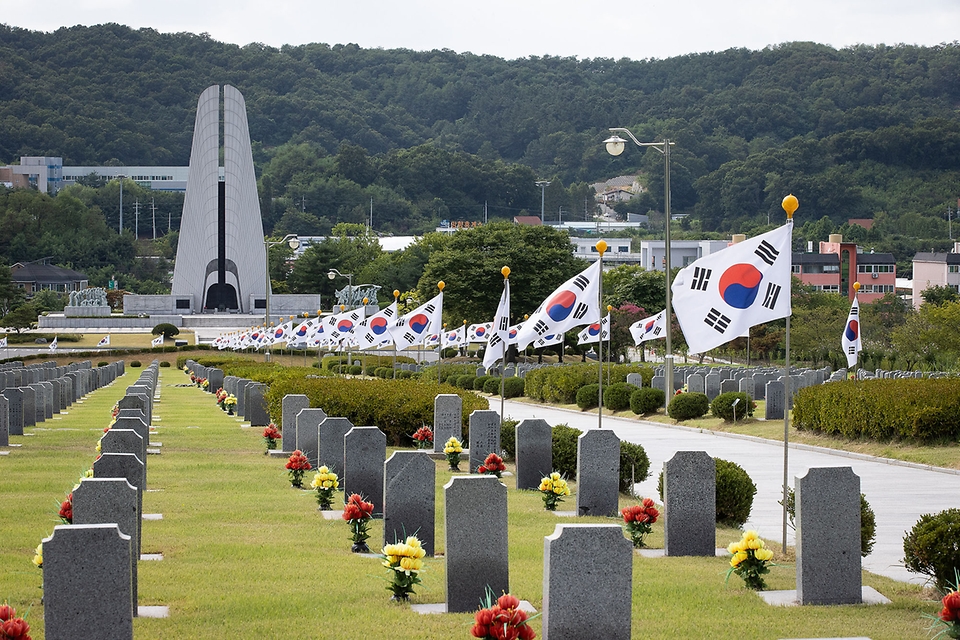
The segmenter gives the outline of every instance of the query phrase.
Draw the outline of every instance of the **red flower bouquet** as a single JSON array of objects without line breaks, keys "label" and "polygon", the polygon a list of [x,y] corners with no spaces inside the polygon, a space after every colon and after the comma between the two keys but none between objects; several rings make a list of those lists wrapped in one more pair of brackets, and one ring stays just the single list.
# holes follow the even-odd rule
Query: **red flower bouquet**
[{"label": "red flower bouquet", "polygon": [[365,541],[369,538],[369,522],[372,517],[374,507],[373,503],[365,502],[359,494],[351,494],[346,502],[342,517],[351,526],[352,551],[356,553],[366,553],[370,551]]},{"label": "red flower bouquet", "polygon": [[29,633],[29,626],[22,617],[17,617],[15,609],[6,604],[0,605],[0,640],[31,640]]},{"label": "red flower bouquet", "polygon": [[275,424],[271,422],[263,431],[262,436],[266,445],[266,450],[275,450],[277,447],[277,441],[281,439],[282,436],[280,431],[276,428]]},{"label": "red flower bouquet", "polygon": [[943,608],[935,618],[936,626],[942,627],[936,637],[944,636],[955,639],[960,638],[960,583],[956,588],[945,595],[942,599]]},{"label": "red flower bouquet", "polygon": [[433,443],[433,432],[428,426],[422,426],[414,433],[412,437],[416,445],[416,449],[425,449],[431,447]]},{"label": "red flower bouquet", "polygon": [[499,478],[501,477],[502,472],[506,470],[506,468],[501,457],[494,453],[490,453],[487,457],[482,465],[477,468],[477,474],[492,474]]},{"label": "red flower bouquet", "polygon": [[651,532],[652,526],[658,519],[660,514],[659,510],[655,507],[653,500],[649,498],[643,498],[640,504],[625,508],[621,510],[621,515],[623,516],[625,528],[633,543],[634,547],[639,548],[644,546],[644,537]]},{"label": "red flower bouquet", "polygon": [[72,506],[72,491],[61,504],[58,514],[64,524],[72,524],[73,515]]},{"label": "red flower bouquet", "polygon": [[289,458],[285,466],[289,471],[292,486],[296,488],[302,488],[302,479],[305,471],[310,470],[311,466],[306,456],[299,450],[295,450]]},{"label": "red flower bouquet", "polygon": [[471,630],[471,636],[487,640],[531,640],[536,637],[536,633],[528,623],[530,618],[526,612],[519,609],[519,601],[514,595],[504,594],[493,604],[492,599],[492,593],[488,591],[485,606],[475,613],[475,623]]}]

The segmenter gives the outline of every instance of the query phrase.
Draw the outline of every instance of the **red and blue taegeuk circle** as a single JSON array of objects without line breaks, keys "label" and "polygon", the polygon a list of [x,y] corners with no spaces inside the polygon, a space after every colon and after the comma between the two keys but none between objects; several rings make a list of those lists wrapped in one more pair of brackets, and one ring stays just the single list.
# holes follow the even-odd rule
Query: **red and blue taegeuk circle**
[{"label": "red and blue taegeuk circle", "polygon": [[385,333],[387,329],[387,322],[385,318],[381,317],[376,317],[371,320],[369,325],[372,332],[376,335],[381,335]]},{"label": "red and blue taegeuk circle", "polygon": [[300,325],[295,332],[297,336],[301,337],[305,336],[307,332],[307,328],[306,325]]},{"label": "red and blue taegeuk circle", "polygon": [[429,319],[426,315],[421,313],[422,314],[417,314],[412,317],[409,322],[409,327],[418,334],[423,333],[429,324]]},{"label": "red and blue taegeuk circle", "polygon": [[577,300],[577,295],[573,292],[568,290],[564,290],[552,297],[547,303],[545,307],[545,312],[553,321],[558,322],[565,320],[571,313]]},{"label": "red and blue taegeuk circle", "polygon": [[719,292],[721,297],[729,306],[739,309],[745,309],[750,307],[756,299],[763,275],[753,264],[741,263],[732,266],[725,270],[719,279]]},{"label": "red and blue taegeuk circle", "polygon": [[348,332],[352,330],[354,325],[352,321],[348,319],[341,319],[337,324],[337,330],[343,332]]},{"label": "red and blue taegeuk circle", "polygon": [[486,328],[483,326],[478,326],[474,334],[478,337],[482,337],[484,336],[486,332]]},{"label": "red and blue taegeuk circle", "polygon": [[857,340],[859,335],[859,324],[857,320],[850,320],[847,324],[845,331],[845,337],[849,342],[853,342]]},{"label": "red and blue taegeuk circle", "polygon": [[644,327],[644,333],[649,333],[654,327],[656,323],[656,320],[652,320],[648,322],[647,322]]},{"label": "red and blue taegeuk circle", "polygon": [[595,323],[588,326],[588,334],[591,338],[597,336],[600,332],[600,323]]}]

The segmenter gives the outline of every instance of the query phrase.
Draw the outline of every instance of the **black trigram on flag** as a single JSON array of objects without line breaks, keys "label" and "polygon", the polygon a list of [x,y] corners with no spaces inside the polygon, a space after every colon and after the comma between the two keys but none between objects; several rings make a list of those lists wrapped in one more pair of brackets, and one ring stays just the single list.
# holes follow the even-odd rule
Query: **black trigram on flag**
[{"label": "black trigram on flag", "polygon": [[382,313],[384,317],[392,317],[394,314],[392,307],[387,307]]},{"label": "black trigram on flag", "polygon": [[723,334],[729,326],[731,319],[712,307],[710,311],[707,315],[704,320],[706,324],[720,333]]},{"label": "black trigram on flag", "polygon": [[360,319],[360,314],[355,312],[356,313],[351,314],[350,319],[351,319],[355,322]]},{"label": "black trigram on flag", "polygon": [[364,335],[364,339],[369,343],[367,344],[372,344],[375,340],[375,338],[370,334],[368,333]]},{"label": "black trigram on flag", "polygon": [[499,329],[500,331],[504,331],[508,330],[509,326],[509,319],[503,316],[500,320],[499,325]]},{"label": "black trigram on flag", "polygon": [[406,325],[406,318],[402,317],[398,319],[396,323],[396,327],[402,327]]},{"label": "black trigram on flag", "polygon": [[409,332],[405,332],[403,336],[406,342],[411,343],[411,344],[416,341],[416,336]]},{"label": "black trigram on flag", "polygon": [[578,288],[584,292],[589,284],[589,279],[582,274],[580,274],[573,280],[572,284]]},{"label": "black trigram on flag", "polygon": [[434,304],[429,304],[424,307],[423,313],[428,314],[433,314],[436,308]]},{"label": "black trigram on flag", "polygon": [[534,330],[538,336],[542,336],[549,331],[549,327],[541,320],[534,325]]},{"label": "black trigram on flag", "polygon": [[492,334],[488,342],[488,348],[491,348],[503,342],[501,337],[497,334]]},{"label": "black trigram on flag", "polygon": [[712,274],[712,269],[698,267],[694,267],[694,273],[690,288],[694,290],[705,291],[709,284],[709,280]]},{"label": "black trigram on flag", "polygon": [[762,305],[767,308],[772,310],[775,308],[782,286],[772,283],[768,283],[766,293]]},{"label": "black trigram on flag", "polygon": [[587,313],[589,309],[587,305],[581,302],[577,304],[572,316],[577,319],[582,319]]},{"label": "black trigram on flag", "polygon": [[857,304],[856,306],[852,306],[849,315],[853,317],[859,316],[858,315],[859,308]]},{"label": "black trigram on flag", "polygon": [[856,345],[852,345],[848,347],[847,352],[850,355],[855,355],[856,353]]},{"label": "black trigram on flag", "polygon": [[755,254],[768,265],[773,265],[779,255],[779,251],[774,248],[774,247],[764,239],[755,251]]},{"label": "black trigram on flag", "polygon": [[662,330],[662,327],[658,326],[657,326],[652,330],[652,334],[655,336],[659,336]]}]

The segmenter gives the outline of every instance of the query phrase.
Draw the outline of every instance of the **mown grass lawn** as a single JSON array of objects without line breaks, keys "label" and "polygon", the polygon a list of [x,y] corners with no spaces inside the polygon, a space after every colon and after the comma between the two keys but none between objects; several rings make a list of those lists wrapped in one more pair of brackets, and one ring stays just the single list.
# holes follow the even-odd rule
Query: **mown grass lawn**
[{"label": "mown grass lawn", "polygon": [[[162,455],[149,457],[149,485],[144,497],[144,513],[162,513],[163,520],[143,522],[143,553],[163,553],[162,562],[140,562],[140,605],[168,605],[169,619],[135,619],[135,638],[345,638],[424,639],[469,638],[471,614],[420,615],[390,601],[380,561],[351,554],[347,526],[342,520],[324,520],[317,511],[313,493],[291,489],[282,458],[264,456],[260,433],[217,409],[212,397],[184,384],[188,379],[174,368],[161,369],[161,401],[156,405],[157,431],[151,441],[162,442]],[[777,608],[766,605],[734,576],[725,583],[725,558],[645,558],[633,556],[633,638],[766,638],[868,636],[876,640],[926,637],[924,613],[935,613],[937,606],[919,587],[864,573],[864,582],[893,600],[893,605]],[[10,440],[18,446],[0,460],[0,599],[22,611],[33,605],[28,617],[34,639],[43,638],[40,573],[30,562],[37,543],[54,529],[59,502],[94,459],[96,442],[109,420],[109,410],[141,371],[128,366],[126,375],[57,418]],[[574,522],[543,510],[539,493],[514,491],[512,478],[507,476],[511,591],[539,609],[542,605],[543,540],[561,522]],[[443,558],[429,559],[414,603],[443,603],[445,579]],[[452,477],[442,461],[437,461],[437,552],[443,552],[443,485]],[[794,565],[785,560],[768,576],[771,589],[794,589]],[[717,546],[725,546],[740,536],[734,529],[717,529]],[[375,549],[382,539],[382,524],[375,522],[370,543]],[[662,525],[658,523],[648,543],[662,547]],[[617,522],[611,519],[584,518],[576,522]],[[572,496],[560,509],[574,509]]]}]

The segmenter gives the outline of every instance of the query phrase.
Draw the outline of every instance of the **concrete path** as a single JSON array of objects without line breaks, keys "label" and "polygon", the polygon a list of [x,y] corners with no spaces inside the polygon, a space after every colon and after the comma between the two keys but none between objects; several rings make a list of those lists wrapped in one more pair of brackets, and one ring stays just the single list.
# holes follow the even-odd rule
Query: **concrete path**
[{"label": "concrete path", "polygon": [[[960,508],[960,472],[908,464],[895,461],[803,445],[791,445],[788,453],[789,485],[795,487],[795,477],[804,475],[810,467],[850,466],[861,479],[861,488],[876,515],[877,534],[873,552],[863,560],[863,567],[869,571],[903,581],[923,583],[924,577],[906,571],[902,564],[904,536],[923,514],[934,513],[950,508]],[[778,442],[622,418],[603,416],[602,426],[613,430],[621,439],[643,445],[650,460],[650,477],[636,487],[638,494],[659,500],[656,489],[657,477],[665,462],[679,450],[703,450],[712,456],[735,462],[746,470],[758,489],[746,528],[757,530],[763,538],[780,543],[782,536],[782,508],[780,504],[783,472],[783,444]],[[515,402],[506,400],[504,414],[512,419],[542,418],[552,425],[564,423],[581,430],[597,429],[597,414]],[[490,409],[499,409],[498,400],[493,398]],[[793,544],[793,532],[788,529],[788,544]]]}]

